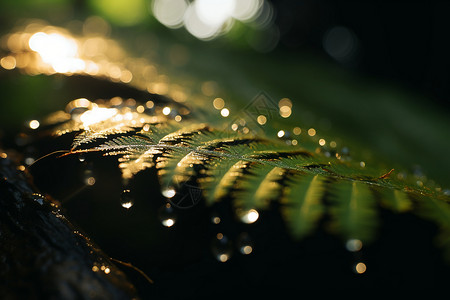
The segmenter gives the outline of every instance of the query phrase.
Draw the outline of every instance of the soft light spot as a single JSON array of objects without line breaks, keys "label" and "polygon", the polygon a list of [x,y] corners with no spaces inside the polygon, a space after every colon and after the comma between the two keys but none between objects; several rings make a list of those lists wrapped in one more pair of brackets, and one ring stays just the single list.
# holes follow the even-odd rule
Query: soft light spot
[{"label": "soft light spot", "polygon": [[228,261],[229,257],[229,255],[227,254],[220,254],[218,258],[221,262],[225,262]]},{"label": "soft light spot", "polygon": [[284,136],[285,134],[284,130],[280,130],[279,132],[278,130],[277,136],[280,138]]},{"label": "soft light spot", "polygon": [[169,107],[164,107],[162,111],[163,114],[165,115],[169,115],[171,111],[171,108]]},{"label": "soft light spot", "polygon": [[176,193],[175,189],[170,187],[171,188],[167,188],[161,191],[162,195],[167,198],[173,198],[176,194]]},{"label": "soft light spot", "polygon": [[228,117],[230,113],[230,112],[227,108],[223,108],[220,113],[222,113],[220,114],[224,117]]},{"label": "soft light spot", "polygon": [[352,252],[356,252],[362,249],[363,244],[361,240],[357,239],[350,239],[346,242],[345,246],[348,251]]},{"label": "soft light spot", "polygon": [[251,209],[241,215],[241,221],[247,224],[249,224],[253,223],[257,221],[259,217],[259,215],[258,211],[254,209]]},{"label": "soft light spot", "polygon": [[267,117],[263,115],[259,115],[257,118],[257,122],[261,125],[262,125],[266,124],[267,120]]},{"label": "soft light spot", "polygon": [[133,77],[132,73],[128,70],[124,70],[123,72],[122,70],[120,77],[120,81],[124,83],[127,83],[131,82],[131,81]]},{"label": "soft light spot", "polygon": [[257,17],[260,12],[261,9],[263,4],[263,0],[238,0],[236,1],[235,2],[235,8],[233,12],[233,17],[239,20],[244,21],[250,21]]},{"label": "soft light spot", "polygon": [[207,25],[213,28],[217,28],[223,25],[232,15],[234,11],[235,7],[235,0],[196,0],[194,3],[196,12],[201,21]]},{"label": "soft light spot", "polygon": [[213,105],[215,109],[220,110],[225,107],[225,101],[221,98],[215,98],[213,101]]},{"label": "soft light spot", "polygon": [[248,245],[245,246],[240,249],[240,250],[242,254],[246,255],[251,254],[253,250],[252,246]]},{"label": "soft light spot", "polygon": [[206,23],[198,13],[196,7],[198,5],[190,5],[187,9],[184,18],[184,25],[187,31],[194,36],[199,39],[205,40],[209,40],[213,38],[219,34],[221,25],[217,25],[213,26]]},{"label": "soft light spot", "polygon": [[311,137],[316,135],[316,130],[314,128],[310,128],[309,130],[308,128],[308,135],[311,136]]},{"label": "soft light spot", "polygon": [[35,120],[33,120],[29,122],[29,126],[31,129],[35,129],[39,128],[40,124],[39,121]]},{"label": "soft light spot", "polygon": [[62,35],[58,33],[52,33],[48,34],[43,32],[37,32],[31,36],[28,42],[30,49],[38,53],[40,56],[43,62],[49,64],[57,73],[71,73],[85,69],[85,62],[78,58],[78,47],[77,42],[73,39]]},{"label": "soft light spot", "polygon": [[362,262],[360,262],[355,265],[355,272],[359,274],[361,274],[365,273],[367,268],[365,264]]},{"label": "soft light spot", "polygon": [[166,219],[162,221],[162,224],[166,227],[172,227],[175,223],[175,221],[173,219],[169,218],[170,219]]},{"label": "soft light spot", "polygon": [[292,112],[291,107],[287,106],[281,106],[279,112],[281,117],[286,118],[288,118],[291,114]]},{"label": "soft light spot", "polygon": [[330,29],[324,36],[323,42],[323,46],[326,52],[332,57],[338,61],[344,63],[350,61],[354,55],[357,51],[358,45],[358,41],[356,35],[349,29],[345,27],[341,26],[337,26]]},{"label": "soft light spot", "polygon": [[113,117],[114,116],[118,113],[118,109],[113,108],[94,107],[94,108],[83,113],[80,117],[81,123],[82,121],[84,128],[89,127],[89,126],[106,120]]},{"label": "soft light spot", "polygon": [[16,66],[16,61],[15,57],[11,56],[7,56],[2,58],[1,57],[0,64],[3,68],[7,70],[11,70],[15,68]]},{"label": "soft light spot", "polygon": [[301,128],[299,127],[294,127],[293,129],[293,133],[296,135],[300,135],[301,133]]},{"label": "soft light spot", "polygon": [[142,105],[140,105],[136,107],[136,111],[139,113],[143,113],[145,111],[145,107]]},{"label": "soft light spot", "polygon": [[153,5],[153,13],[156,19],[161,23],[166,26],[170,28],[180,28],[183,24],[183,18],[186,11],[188,7],[188,2],[185,0],[154,0]]},{"label": "soft light spot", "polygon": [[87,178],[86,179],[85,181],[87,185],[92,186],[94,185],[96,181],[95,177],[91,176]]},{"label": "soft light spot", "polygon": [[286,106],[289,108],[292,108],[292,101],[288,98],[283,98],[279,101],[278,106],[279,104],[279,108],[283,108],[281,107]]},{"label": "soft light spot", "polygon": [[324,146],[326,143],[325,139],[321,138],[323,139],[319,139],[319,144],[320,146]]}]

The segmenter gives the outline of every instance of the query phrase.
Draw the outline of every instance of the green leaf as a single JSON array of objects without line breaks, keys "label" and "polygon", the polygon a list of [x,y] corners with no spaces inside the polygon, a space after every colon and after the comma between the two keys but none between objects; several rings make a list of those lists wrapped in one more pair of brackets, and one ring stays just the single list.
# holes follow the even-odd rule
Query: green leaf
[{"label": "green leaf", "polygon": [[340,234],[345,239],[358,239],[364,242],[369,242],[374,238],[374,234],[377,224],[377,214],[373,195],[368,184],[360,181],[337,181],[332,183],[330,199],[330,214],[332,219],[330,225],[331,230]]},{"label": "green leaf", "polygon": [[325,210],[322,201],[326,188],[326,180],[324,176],[301,173],[297,173],[290,180],[291,182],[286,189],[281,201],[282,205],[282,211],[283,215],[294,237],[299,238],[303,237],[311,232],[317,225]]},{"label": "green leaf", "polygon": [[[177,193],[182,198],[184,193],[193,191],[189,188],[193,183],[208,205],[225,200],[232,201],[236,215],[246,222],[254,222],[258,219],[254,212],[251,219],[242,218],[253,209],[259,211],[270,209],[272,202],[279,202],[284,221],[294,237],[301,238],[311,234],[320,223],[320,219],[329,217],[328,229],[346,240],[354,238],[368,243],[375,238],[378,224],[377,205],[398,213],[410,212],[432,221],[441,228],[440,243],[449,248],[450,216],[448,198],[441,193],[431,193],[428,187],[412,187],[411,183],[398,176],[391,178],[392,170],[383,165],[367,167],[365,163],[354,162],[346,158],[326,156],[321,150],[313,152],[305,150],[301,145],[293,146],[280,139],[269,139],[233,131],[221,130],[193,120],[172,121],[161,119],[158,113],[139,125],[131,120],[121,123],[115,121],[129,117],[130,107],[123,110],[119,107],[112,120],[103,120],[86,128],[81,121],[68,118],[56,125],[51,134],[68,133],[71,129],[80,133],[75,138],[71,154],[96,151],[105,155],[117,155],[125,182],[133,178],[137,173],[148,168],[156,167],[163,195],[169,198]],[[106,102],[102,102],[105,108],[109,107]]]},{"label": "green leaf", "polygon": [[381,204],[395,212],[399,213],[408,211],[412,209],[412,202],[405,191],[396,189],[382,188],[381,197]]}]

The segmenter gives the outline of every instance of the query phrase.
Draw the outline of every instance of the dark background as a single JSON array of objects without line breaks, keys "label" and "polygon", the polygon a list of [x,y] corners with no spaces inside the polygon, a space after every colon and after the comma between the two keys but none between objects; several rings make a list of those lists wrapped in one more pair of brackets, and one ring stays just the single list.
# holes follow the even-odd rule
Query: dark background
[{"label": "dark background", "polygon": [[329,27],[338,25],[347,27],[355,33],[360,44],[358,60],[350,66],[342,65],[352,69],[362,75],[397,84],[423,95],[440,107],[448,111],[450,82],[450,43],[448,33],[450,29],[450,20],[447,16],[450,12],[450,3],[446,1],[292,1],[272,1],[277,10],[276,23],[280,26],[281,36],[281,42],[279,47],[291,51],[308,49],[325,57],[326,59],[327,55],[323,49],[323,35]]}]

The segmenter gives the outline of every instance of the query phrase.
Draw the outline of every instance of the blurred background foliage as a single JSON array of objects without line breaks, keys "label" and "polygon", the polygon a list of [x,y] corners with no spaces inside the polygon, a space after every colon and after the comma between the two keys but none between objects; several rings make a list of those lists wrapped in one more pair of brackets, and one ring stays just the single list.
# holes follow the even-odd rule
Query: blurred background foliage
[{"label": "blurred background foliage", "polygon": [[[131,57],[144,57],[158,66],[158,73],[167,75],[170,81],[196,92],[211,103],[215,97],[224,98],[232,113],[241,110],[261,91],[265,91],[276,102],[285,97],[292,100],[292,113],[278,126],[289,129],[299,125],[303,130],[314,126],[322,136],[329,137],[350,148],[351,153],[357,152],[382,158],[393,166],[402,165],[418,175],[427,175],[445,188],[450,186],[448,177],[450,142],[448,138],[449,49],[448,37],[450,4],[421,2],[412,3],[327,1],[302,0],[265,1],[228,1],[72,0],[5,0],[0,5],[0,32],[3,36],[26,19],[38,18],[81,34],[93,31],[117,40]],[[0,73],[1,100],[0,121],[5,143],[28,120],[40,117],[65,106],[67,102],[77,97],[107,97],[106,92],[88,92],[97,87],[88,85],[84,88],[67,84],[70,79],[60,76],[25,76],[2,69]]]}]

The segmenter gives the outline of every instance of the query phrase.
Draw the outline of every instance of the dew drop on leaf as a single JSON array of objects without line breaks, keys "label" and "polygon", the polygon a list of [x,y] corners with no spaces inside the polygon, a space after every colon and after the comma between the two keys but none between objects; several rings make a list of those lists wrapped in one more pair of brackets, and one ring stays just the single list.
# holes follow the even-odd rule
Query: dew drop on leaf
[{"label": "dew drop on leaf", "polygon": [[130,190],[126,189],[122,192],[120,199],[120,203],[122,207],[128,210],[129,209],[134,205],[134,200],[131,196],[131,194]]},{"label": "dew drop on leaf", "polygon": [[214,238],[213,237],[211,248],[212,248],[212,252],[215,258],[220,262],[226,262],[231,258],[232,250],[232,244],[228,237],[224,235],[225,234],[218,232]]},{"label": "dew drop on leaf", "polygon": [[173,208],[170,203],[166,203],[165,205],[160,208],[158,216],[163,226],[168,227],[172,227],[176,222],[176,214]]}]

